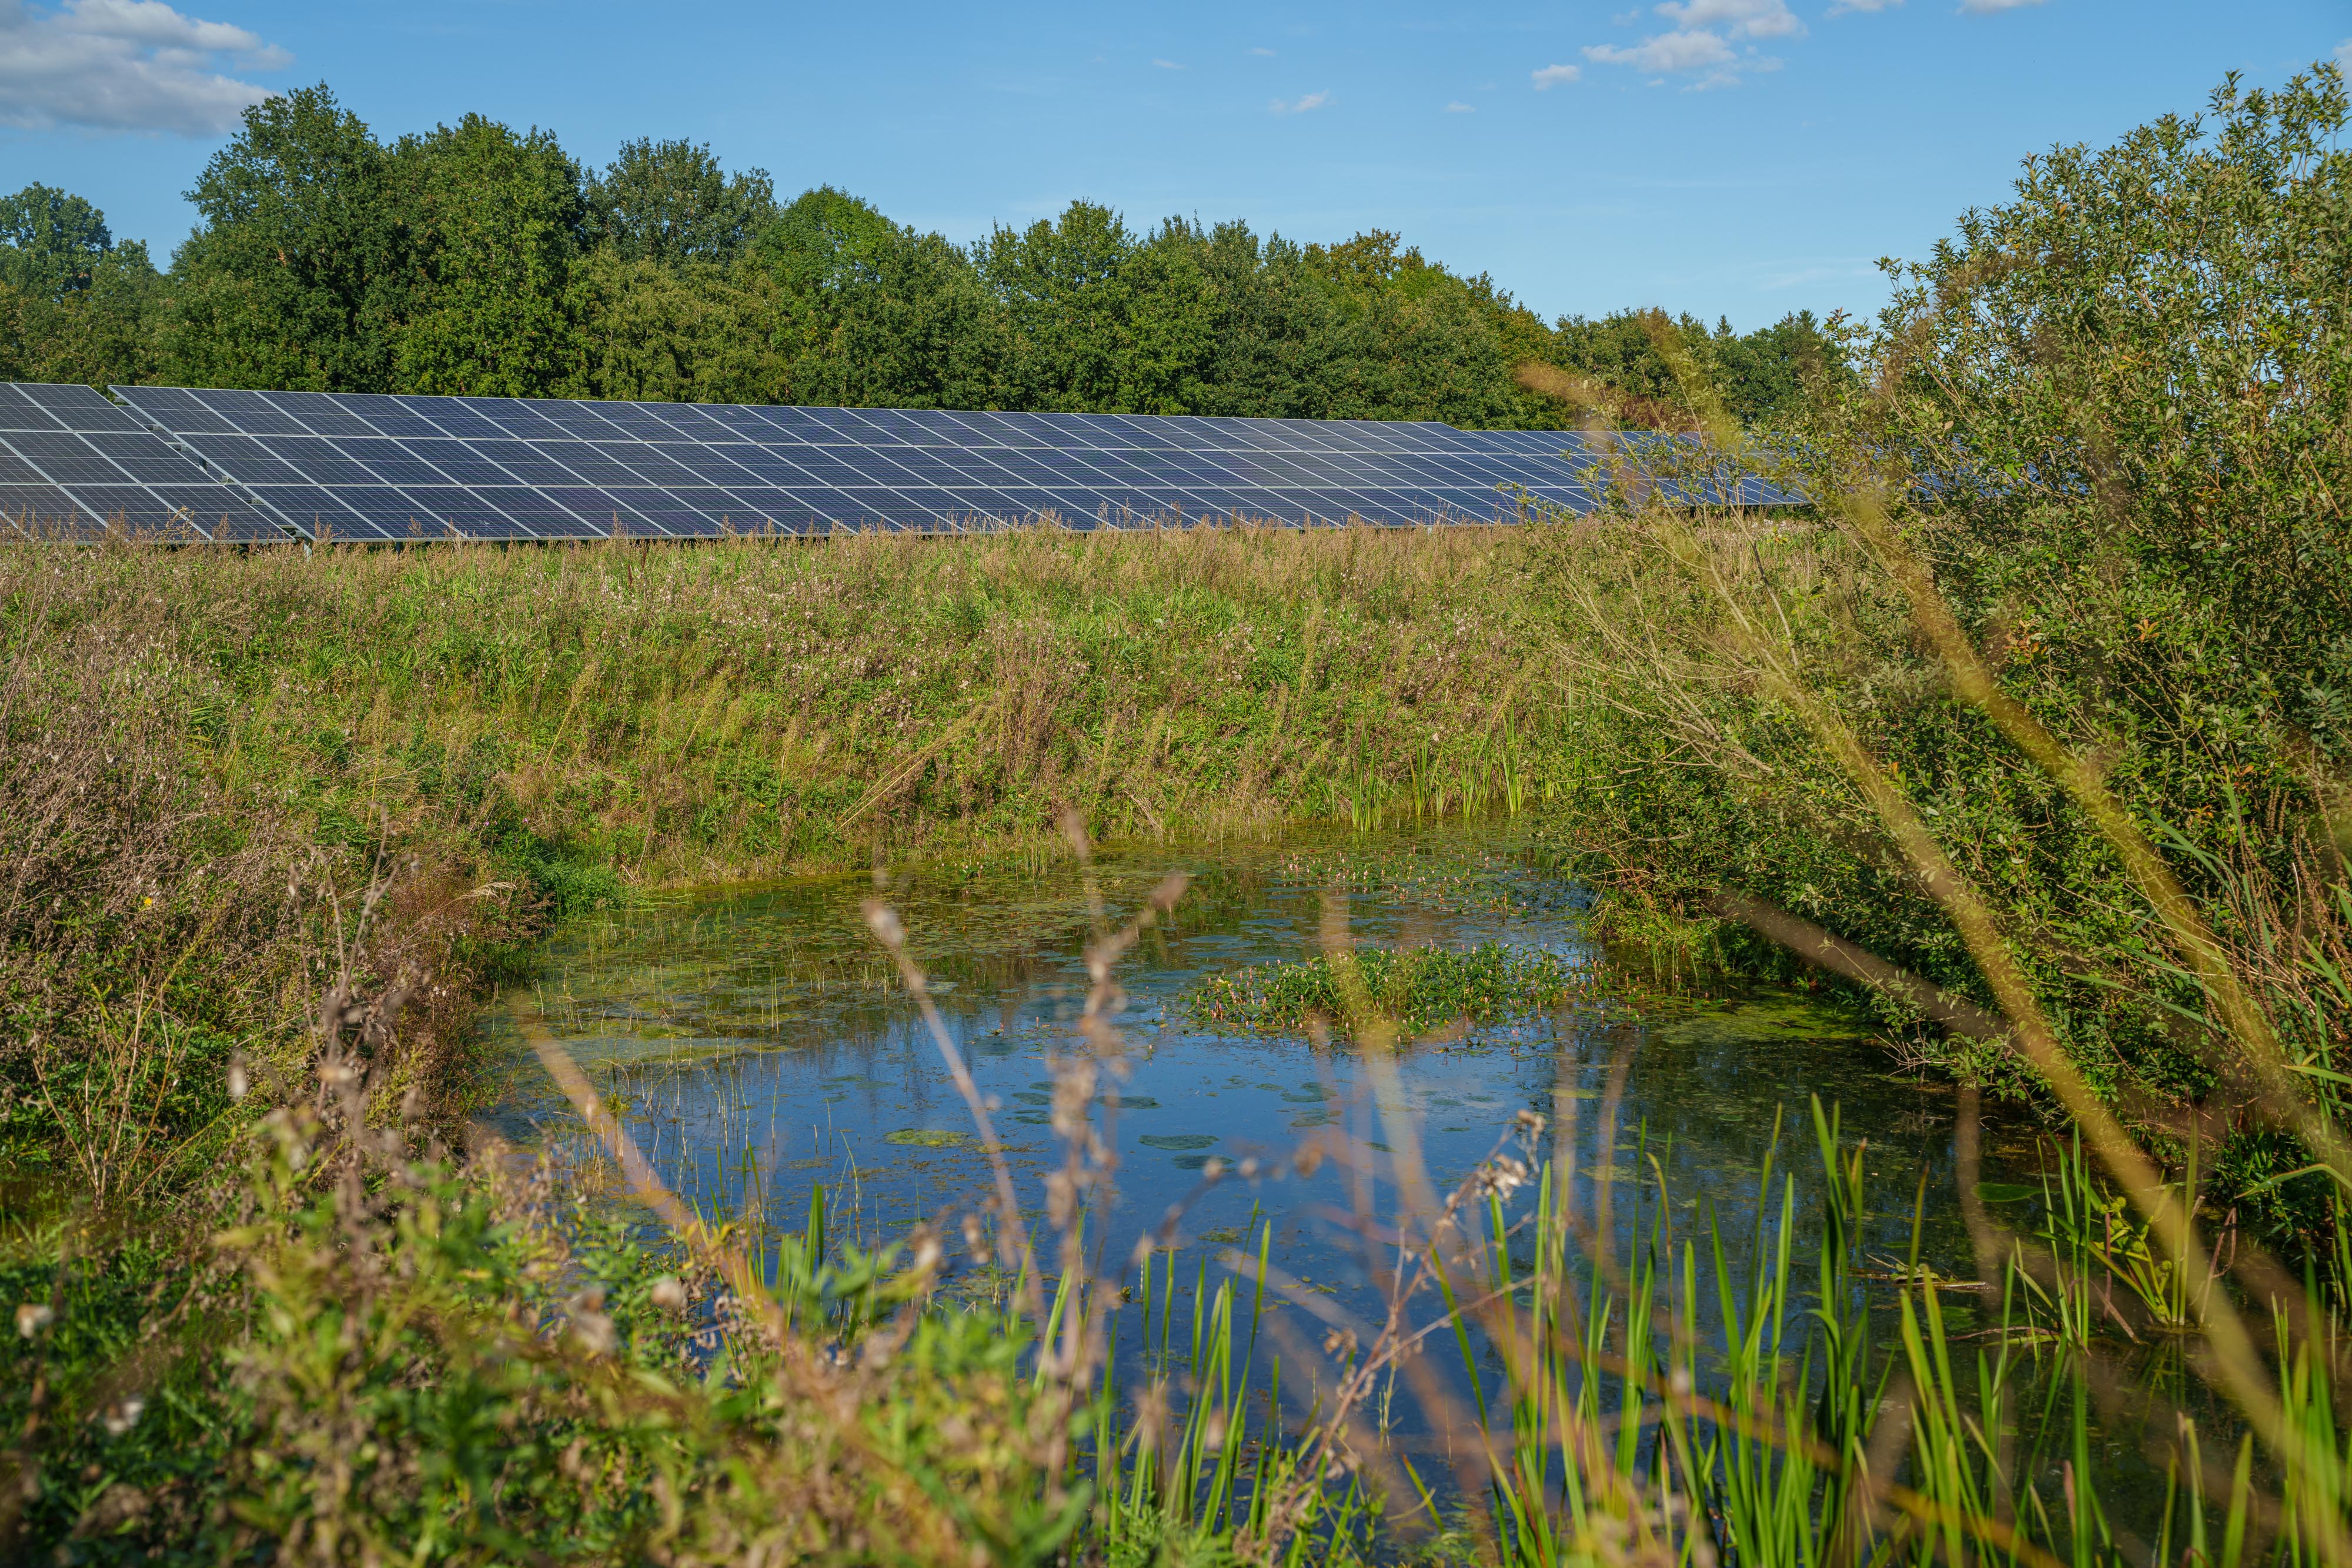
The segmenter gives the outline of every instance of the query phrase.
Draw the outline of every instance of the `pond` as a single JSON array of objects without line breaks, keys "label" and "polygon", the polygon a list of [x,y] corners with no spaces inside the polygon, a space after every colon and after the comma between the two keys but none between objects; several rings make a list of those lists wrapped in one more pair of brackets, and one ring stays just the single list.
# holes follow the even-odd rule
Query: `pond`
[{"label": "pond", "polygon": [[[971,1113],[863,910],[877,895],[897,911],[950,1036],[987,1101],[1032,1217],[1063,1151],[1050,1125],[1054,1058],[1083,1051],[1089,934],[1127,925],[1171,873],[1191,877],[1174,909],[1145,930],[1117,967],[1122,1053],[1097,1114],[1118,1162],[1105,1256],[1117,1272],[1148,1232],[1202,1256],[1264,1244],[1280,1274],[1359,1319],[1379,1321],[1383,1301],[1363,1236],[1370,1218],[1393,1212],[1400,1109],[1433,1182],[1444,1191],[1514,1143],[1520,1112],[1545,1119],[1537,1146],[1570,1185],[1567,1201],[1594,1214],[1609,1186],[1621,1218],[1637,1187],[1682,1240],[1719,1236],[1733,1275],[1747,1269],[1792,1178],[1795,1256],[1810,1260],[1825,1243],[1813,1103],[1834,1109],[1845,1147],[1863,1146],[1868,1192],[1861,1252],[1896,1270],[1913,1254],[1943,1275],[1973,1280],[1979,1268],[1958,1196],[1962,1167],[1957,1095],[1949,1085],[1900,1069],[1879,1029],[1802,989],[1614,1000],[1603,987],[1555,1009],[1442,1030],[1397,1053],[1391,1115],[1383,1117],[1365,1060],[1346,1040],[1205,1022],[1189,1001],[1205,982],[1259,966],[1314,960],[1340,931],[1357,947],[1470,949],[1494,942],[1599,974],[1582,894],[1538,831],[1510,821],[1383,834],[1306,833],[1266,843],[1143,847],[1027,868],[936,868],[734,888],[572,922],[547,945],[530,980],[509,988],[485,1026],[512,1080],[487,1121],[516,1143],[572,1136],[578,1124],[520,1041],[519,1021],[532,1013],[597,1081],[631,1134],[682,1198],[796,1229],[821,1184],[835,1232],[880,1243],[927,1223],[950,1240],[950,1289],[1003,1289],[951,1239],[991,1187]],[[1979,1192],[2013,1225],[2041,1193],[2037,1128],[2013,1118],[1979,1127]],[[2108,1467],[2152,1485],[2134,1434],[2099,1428]],[[1946,1305],[1956,1333],[1995,1321],[1998,1302],[1958,1293]]]}]

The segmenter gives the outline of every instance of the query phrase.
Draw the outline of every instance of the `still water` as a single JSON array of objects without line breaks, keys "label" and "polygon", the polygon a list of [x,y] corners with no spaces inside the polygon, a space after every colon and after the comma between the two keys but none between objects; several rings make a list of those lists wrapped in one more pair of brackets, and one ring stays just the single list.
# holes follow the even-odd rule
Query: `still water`
[{"label": "still water", "polygon": [[[544,949],[533,978],[507,991],[488,1025],[515,1076],[489,1122],[519,1142],[569,1125],[570,1114],[517,1041],[516,1019],[533,1009],[575,1059],[612,1087],[628,1129],[682,1196],[796,1224],[816,1182],[877,1240],[967,1209],[988,1185],[969,1113],[861,911],[877,882],[864,874],[740,889],[577,922]],[[1353,1247],[1318,1215],[1345,1199],[1354,1161],[1302,1180],[1289,1167],[1299,1148],[1387,1142],[1360,1058],[1295,1034],[1223,1033],[1188,1022],[1182,998],[1206,976],[1321,954],[1334,913],[1357,945],[1471,946],[1492,940],[1593,962],[1576,886],[1540,870],[1541,842],[1507,827],[1132,853],[1097,862],[1093,877],[1109,925],[1125,925],[1170,872],[1192,878],[1175,911],[1147,930],[1119,969],[1126,1075],[1104,1116],[1120,1155],[1118,1251],[1181,1202],[1186,1236],[1223,1235],[1258,1213],[1276,1221],[1276,1260],[1318,1281],[1354,1287]],[[1906,1252],[1920,1174],[1928,1188],[1922,1253],[1955,1273],[1974,1269],[1957,1205],[1951,1091],[1900,1070],[1864,1022],[1798,993],[1679,1001],[1659,1019],[1596,1005],[1444,1033],[1404,1052],[1398,1072],[1433,1180],[1447,1186],[1497,1149],[1523,1108],[1555,1123],[1584,1183],[1664,1174],[1675,1203],[1745,1218],[1777,1123],[1803,1213],[1817,1178],[1809,1099],[1838,1108],[1847,1139],[1868,1139],[1873,1191],[1903,1198],[1882,1214],[1878,1250]],[[1049,1058],[1087,1049],[1076,1027],[1090,987],[1083,957],[1093,923],[1085,873],[1071,864],[1024,872],[899,873],[881,887],[1021,1170],[1060,1165],[1049,1124]],[[1989,1134],[1988,1172],[2032,1156],[2030,1129]],[[1212,1155],[1230,1166],[1252,1155],[1276,1176],[1200,1187]]]},{"label": "still water", "polygon": [[[1254,1248],[1269,1223],[1273,1264],[1358,1317],[1378,1321],[1381,1305],[1359,1239],[1361,1215],[1394,1214],[1391,1141],[1360,1056],[1297,1034],[1227,1033],[1189,1022],[1183,998],[1206,977],[1321,953],[1335,926],[1359,946],[1508,944],[1594,963],[1580,894],[1532,831],[1505,823],[1365,838],[1342,832],[1262,844],[1139,848],[1078,864],[807,879],[657,904],[568,925],[487,1024],[513,1072],[490,1123],[518,1144],[566,1135],[575,1123],[519,1039],[517,1020],[532,1011],[606,1090],[629,1132],[679,1195],[708,1208],[797,1228],[822,1183],[835,1229],[872,1244],[933,1224],[971,1289],[980,1278],[953,1239],[991,1183],[966,1107],[861,909],[877,893],[898,913],[952,1037],[994,1113],[1033,1218],[1062,1153],[1049,1124],[1052,1059],[1088,1049],[1076,1026],[1090,988],[1083,954],[1097,920],[1121,927],[1171,872],[1192,877],[1176,909],[1145,933],[1119,967],[1124,1075],[1097,1115],[1119,1158],[1106,1258],[1118,1270],[1139,1237],[1169,1222],[1185,1249]],[[1768,1157],[1777,1218],[1784,1178],[1795,1180],[1798,1273],[1807,1279],[1822,1237],[1811,1101],[1836,1109],[1846,1146],[1865,1139],[1871,1199],[1864,1250],[1897,1265],[1912,1249],[1943,1275],[1973,1279],[1979,1268],[1960,1207],[1958,1109],[1950,1088],[1898,1069],[1885,1041],[1860,1018],[1795,990],[1630,1009],[1590,1004],[1446,1033],[1403,1051],[1397,1074],[1429,1176],[1443,1190],[1507,1144],[1517,1112],[1546,1118],[1542,1144],[1589,1210],[1601,1180],[1662,1186],[1678,1224],[1716,1226],[1742,1272]],[[2038,1186],[2035,1129],[2022,1122],[1980,1127],[1979,1187],[2000,1218],[2021,1226]],[[2142,1469],[2134,1443],[2111,1442],[2109,1457],[2124,1470]],[[1956,1330],[1972,1326],[1976,1297],[1948,1305]]]}]

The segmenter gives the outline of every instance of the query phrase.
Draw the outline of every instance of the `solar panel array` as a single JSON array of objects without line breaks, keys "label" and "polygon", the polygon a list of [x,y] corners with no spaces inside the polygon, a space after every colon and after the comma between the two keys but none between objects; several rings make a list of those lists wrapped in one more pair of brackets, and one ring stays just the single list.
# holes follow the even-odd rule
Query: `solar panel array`
[{"label": "solar panel array", "polygon": [[[1520,516],[1519,492],[1576,512],[1593,510],[1606,487],[1604,442],[1630,442],[1640,464],[1660,438],[1588,438],[1562,432],[1466,432],[1442,423],[845,409],[118,387],[128,413],[86,388],[14,386],[26,409],[89,426],[85,441],[156,493],[134,507],[119,486],[78,494],[45,470],[20,496],[0,492],[0,517],[47,516],[62,505],[87,522],[116,517],[138,532],[189,528],[206,538],[322,539],[678,538],[858,528],[958,531],[1052,518],[1075,527],[1133,527],[1240,518],[1290,524],[1493,522]],[[1783,499],[1753,480],[1727,480],[1706,497],[1768,506]]]},{"label": "solar panel array", "polygon": [[0,531],[89,540],[117,530],[137,535],[226,542],[276,540],[285,537],[278,524],[258,513],[241,492],[167,445],[142,422],[87,386],[0,383]]}]

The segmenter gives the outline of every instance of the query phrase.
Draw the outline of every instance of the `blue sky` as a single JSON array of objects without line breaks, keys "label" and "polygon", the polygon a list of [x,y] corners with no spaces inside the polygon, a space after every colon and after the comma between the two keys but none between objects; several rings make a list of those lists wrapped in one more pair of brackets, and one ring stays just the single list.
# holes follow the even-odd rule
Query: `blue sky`
[{"label": "blue sky", "polygon": [[0,0],[0,191],[37,180],[83,193],[164,260],[193,222],[183,193],[249,100],[322,78],[383,138],[478,110],[520,126],[545,125],[591,164],[638,134],[708,141],[730,167],[764,166],[784,193],[832,183],[871,199],[896,218],[963,240],[1055,213],[1076,196],[1112,204],[1139,226],[1176,213],[1320,240],[1387,227],[1457,270],[1485,272],[1547,315],[1656,304],[1755,327],[1796,308],[1870,308],[1881,298],[1874,258],[1922,254],[1965,207],[2001,199],[2021,157],[2059,141],[2103,141],[2166,110],[2194,110],[2227,70],[2268,85],[2318,58],[2352,54],[2352,5],[2340,0],[1670,0],[1664,4],[1449,5],[1201,4],[1156,11],[1072,4],[614,4],[608,0]]}]

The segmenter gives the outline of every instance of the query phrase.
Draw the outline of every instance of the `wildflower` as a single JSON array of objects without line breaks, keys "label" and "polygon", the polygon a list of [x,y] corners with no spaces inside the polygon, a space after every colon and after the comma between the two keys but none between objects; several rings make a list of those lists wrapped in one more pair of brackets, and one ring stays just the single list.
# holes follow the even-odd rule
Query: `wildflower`
[{"label": "wildflower", "polygon": [[16,1323],[20,1338],[30,1340],[55,1322],[55,1312],[47,1303],[24,1302],[16,1308]]},{"label": "wildflower", "polygon": [[1475,1180],[1478,1196],[1507,1198],[1529,1177],[1528,1166],[1523,1161],[1512,1156],[1500,1156],[1480,1167]]},{"label": "wildflower", "polygon": [[133,1397],[108,1408],[102,1415],[102,1424],[110,1436],[119,1437],[127,1433],[137,1422],[143,1411],[143,1400]]}]

